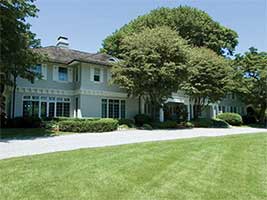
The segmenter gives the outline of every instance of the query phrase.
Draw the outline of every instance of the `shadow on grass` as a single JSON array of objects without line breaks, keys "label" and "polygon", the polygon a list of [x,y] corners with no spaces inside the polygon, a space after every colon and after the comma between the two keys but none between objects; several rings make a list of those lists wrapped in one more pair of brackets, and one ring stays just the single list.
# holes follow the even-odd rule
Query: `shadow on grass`
[{"label": "shadow on grass", "polygon": [[60,134],[50,129],[38,128],[3,128],[5,129],[0,129],[0,141],[4,140],[21,139],[33,139],[39,137],[49,137],[58,135]]}]

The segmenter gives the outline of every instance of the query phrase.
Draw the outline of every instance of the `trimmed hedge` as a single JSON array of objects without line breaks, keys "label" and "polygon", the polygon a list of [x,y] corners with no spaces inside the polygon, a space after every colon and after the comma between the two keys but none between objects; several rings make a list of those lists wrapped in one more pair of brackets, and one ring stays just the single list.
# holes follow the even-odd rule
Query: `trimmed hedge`
[{"label": "trimmed hedge", "polygon": [[199,119],[190,121],[192,122],[192,123],[195,127],[208,128],[229,128],[230,126],[227,122],[221,119],[213,118],[214,119],[201,118]]},{"label": "trimmed hedge", "polygon": [[87,119],[80,119],[70,120],[60,121],[58,122],[58,126],[60,131],[71,132],[104,132],[113,131],[117,129],[118,125],[118,120],[114,119],[109,119],[105,118],[107,119],[99,119],[95,120]]},{"label": "trimmed hedge", "polygon": [[7,119],[6,126],[8,128],[40,128],[42,126],[42,122],[40,118],[36,117],[16,117],[13,119]]},{"label": "trimmed hedge", "polygon": [[179,123],[177,127],[181,129],[186,128],[194,128],[194,124],[190,122],[183,122]]},{"label": "trimmed hedge", "polygon": [[152,130],[154,128],[149,124],[143,124],[142,129],[145,130]]},{"label": "trimmed hedge", "polygon": [[178,125],[177,122],[169,120],[168,121],[160,122],[158,122],[152,123],[152,127],[154,128],[161,129],[172,129],[177,128]]},{"label": "trimmed hedge", "polygon": [[135,124],[138,126],[142,126],[144,124],[150,124],[152,121],[151,117],[147,115],[143,114],[139,114],[134,117],[135,120]]},{"label": "trimmed hedge", "polygon": [[218,115],[217,114],[217,118],[221,119],[225,121],[231,125],[239,126],[243,124],[243,122],[242,118],[239,114],[235,113],[222,113]]},{"label": "trimmed hedge", "polygon": [[120,124],[118,125],[126,125],[131,128],[132,128],[136,125],[134,125],[134,120],[130,119],[119,119],[118,123]]}]

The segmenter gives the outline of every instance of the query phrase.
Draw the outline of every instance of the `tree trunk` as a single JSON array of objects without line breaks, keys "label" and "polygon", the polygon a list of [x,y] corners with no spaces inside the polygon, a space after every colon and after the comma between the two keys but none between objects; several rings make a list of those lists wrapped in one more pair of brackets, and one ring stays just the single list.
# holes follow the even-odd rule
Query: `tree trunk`
[{"label": "tree trunk", "polygon": [[259,122],[262,124],[266,123],[265,119],[266,120],[265,118],[266,106],[267,105],[262,105],[262,107],[259,114],[260,114],[259,118]]},{"label": "tree trunk", "polygon": [[201,105],[194,105],[194,119],[198,119],[201,114]]},{"label": "tree trunk", "polygon": [[17,87],[16,82],[16,78],[17,78],[15,74],[14,77],[14,83],[12,95],[12,118],[14,118],[15,114],[15,102],[16,88]]},{"label": "tree trunk", "polygon": [[139,95],[138,100],[138,113],[141,114],[141,95]]}]

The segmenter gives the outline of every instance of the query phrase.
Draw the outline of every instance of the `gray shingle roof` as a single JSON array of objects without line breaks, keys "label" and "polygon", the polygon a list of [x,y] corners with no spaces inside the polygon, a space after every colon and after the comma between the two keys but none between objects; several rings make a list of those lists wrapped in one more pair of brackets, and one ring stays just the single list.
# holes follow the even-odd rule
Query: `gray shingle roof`
[{"label": "gray shingle roof", "polygon": [[74,61],[77,61],[91,63],[105,65],[109,65],[111,64],[109,59],[112,59],[112,57],[106,54],[102,53],[92,53],[84,52],[76,50],[65,48],[58,47],[54,46],[49,46],[40,48],[33,49],[36,51],[42,54],[47,56],[48,60],[51,62],[56,62],[61,63],[68,64]]}]

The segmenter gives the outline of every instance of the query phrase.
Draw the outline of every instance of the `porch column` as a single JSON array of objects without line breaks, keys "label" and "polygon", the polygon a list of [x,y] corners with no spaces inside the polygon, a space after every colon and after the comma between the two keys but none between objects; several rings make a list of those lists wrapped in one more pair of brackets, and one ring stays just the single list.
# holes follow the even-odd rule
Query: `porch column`
[{"label": "porch column", "polygon": [[160,122],[164,122],[164,117],[163,104],[160,108],[159,113],[159,118]]},{"label": "porch column", "polygon": [[188,114],[187,119],[189,122],[191,118],[190,109],[190,104],[187,104],[187,110]]}]

